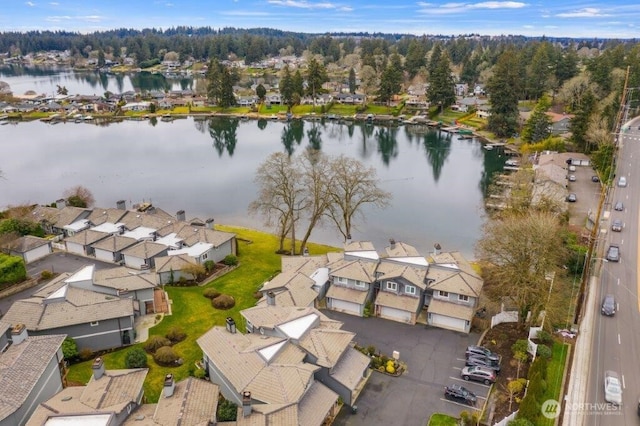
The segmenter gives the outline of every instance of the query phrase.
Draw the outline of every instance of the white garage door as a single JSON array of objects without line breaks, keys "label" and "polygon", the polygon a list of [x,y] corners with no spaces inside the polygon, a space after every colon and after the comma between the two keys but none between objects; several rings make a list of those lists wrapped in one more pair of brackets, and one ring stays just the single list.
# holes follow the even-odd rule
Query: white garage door
[{"label": "white garage door", "polygon": [[352,314],[360,316],[360,305],[355,303],[337,299],[331,299],[331,308],[335,310],[341,311]]},{"label": "white garage door", "polygon": [[66,248],[68,252],[83,255],[85,254],[83,245],[78,243],[70,242],[66,241]]},{"label": "white garage door", "polygon": [[39,259],[48,255],[51,253],[51,249],[49,245],[44,245],[29,251],[25,253],[25,263],[29,263]]},{"label": "white garage door", "polygon": [[380,313],[382,317],[408,323],[411,322],[411,313],[406,311],[384,306],[382,306]]},{"label": "white garage door", "polygon": [[466,332],[466,320],[451,317],[437,314],[431,314],[431,324],[435,326],[454,330]]}]

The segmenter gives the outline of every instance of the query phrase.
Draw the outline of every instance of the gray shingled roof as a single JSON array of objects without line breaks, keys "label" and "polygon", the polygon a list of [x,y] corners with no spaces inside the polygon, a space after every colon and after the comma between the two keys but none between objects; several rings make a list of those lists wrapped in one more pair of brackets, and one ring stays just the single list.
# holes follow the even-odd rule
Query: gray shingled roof
[{"label": "gray shingled roof", "polygon": [[140,241],[139,243],[126,249],[122,251],[122,254],[142,259],[148,259],[167,251],[167,247],[161,244],[156,243],[149,241]]},{"label": "gray shingled roof", "polygon": [[155,260],[155,267],[157,273],[175,271],[179,271],[188,266],[195,264],[195,263],[190,256],[183,254],[178,255],[157,257]]},{"label": "gray shingled roof", "polygon": [[6,247],[10,250],[19,253],[24,253],[33,249],[46,245],[50,245],[51,241],[46,239],[28,235],[19,238],[7,244]]},{"label": "gray shingled roof", "polygon": [[65,241],[68,242],[77,243],[86,246],[93,244],[106,238],[110,236],[109,234],[88,229],[77,233],[70,237],[65,238]]},{"label": "gray shingled roof", "polygon": [[93,249],[99,249],[112,252],[119,252],[127,248],[132,246],[138,242],[134,238],[126,237],[119,235],[115,235],[102,240],[96,243],[92,244]]},{"label": "gray shingled roof", "polygon": [[48,365],[55,356],[66,336],[62,335],[50,335],[46,336],[30,336],[19,344],[10,346],[4,353],[0,353],[0,388],[2,392],[0,399],[0,422],[13,413],[25,403],[27,398],[37,384]]},{"label": "gray shingled roof", "polygon": [[170,397],[161,396],[157,404],[153,418],[157,424],[169,426],[179,424],[184,426],[207,425],[210,421],[212,425],[215,418],[218,401],[219,390],[218,386],[208,381],[198,379],[190,377],[175,384],[174,394]]},{"label": "gray shingled roof", "polygon": [[340,259],[328,265],[330,271],[329,275],[332,276],[341,277],[371,283],[375,282],[375,273],[377,265],[377,262],[373,262],[364,260],[350,260]]},{"label": "gray shingled roof", "polygon": [[134,316],[133,299],[126,298],[122,299],[117,297],[75,287],[68,285],[64,299],[45,303],[45,299],[34,297],[14,302],[2,319],[14,323],[20,322],[25,324],[28,330],[49,330],[72,325],[82,324],[109,319]]},{"label": "gray shingled roof", "polygon": [[117,289],[125,289],[130,291],[154,288],[156,287],[155,274],[144,272],[135,272],[130,269],[123,267],[116,267],[118,268],[100,269],[95,271],[93,281],[95,285]]}]

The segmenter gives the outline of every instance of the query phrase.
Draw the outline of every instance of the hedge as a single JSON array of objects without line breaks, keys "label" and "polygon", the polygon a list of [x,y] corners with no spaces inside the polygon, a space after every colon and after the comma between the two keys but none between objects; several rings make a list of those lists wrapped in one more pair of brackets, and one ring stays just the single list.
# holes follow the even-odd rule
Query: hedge
[{"label": "hedge", "polygon": [[16,256],[12,256],[0,253],[0,284],[12,284],[26,280],[27,274],[25,265],[23,259]]}]

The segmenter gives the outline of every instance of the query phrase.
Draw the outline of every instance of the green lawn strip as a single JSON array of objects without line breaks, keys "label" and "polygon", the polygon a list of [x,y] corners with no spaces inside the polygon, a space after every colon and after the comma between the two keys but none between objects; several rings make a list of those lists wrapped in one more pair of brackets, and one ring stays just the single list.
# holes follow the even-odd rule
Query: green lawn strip
[{"label": "green lawn strip", "polygon": [[[188,287],[164,286],[171,301],[172,315],[166,315],[161,322],[149,329],[149,335],[165,336],[172,327],[180,327],[187,335],[185,340],[174,345],[174,349],[184,362],[180,367],[160,367],[148,356],[149,373],[145,382],[145,395],[149,403],[157,401],[161,392],[164,378],[167,373],[172,373],[177,381],[187,377],[195,370],[195,362],[203,357],[196,340],[214,325],[224,325],[227,317],[235,318],[239,331],[244,331],[244,326],[239,311],[255,305],[256,301],[254,294],[262,284],[280,271],[281,257],[274,252],[278,246],[277,238],[273,235],[249,229],[217,225],[216,229],[223,231],[236,233],[238,237],[238,257],[240,264],[238,268],[204,286]],[[225,311],[215,309],[211,305],[211,301],[202,295],[203,289],[213,287],[222,293],[233,296],[236,302],[234,307]],[[88,383],[91,373],[92,360],[72,365],[67,378],[71,382]],[[126,352],[132,347],[127,347],[104,355],[105,367],[109,369],[124,369]],[[311,255],[321,254],[338,250],[333,247],[310,243],[309,250]]]},{"label": "green lawn strip", "polygon": [[[567,355],[568,355],[569,345],[562,343],[554,342],[552,349],[552,356],[547,366],[547,371],[546,388],[542,400],[543,402],[549,399],[554,399],[557,401],[561,401],[560,396]],[[552,426],[554,423],[554,419],[540,418],[541,424]]]},{"label": "green lawn strip", "polygon": [[429,418],[428,426],[456,426],[459,424],[457,418],[444,414],[436,413]]}]

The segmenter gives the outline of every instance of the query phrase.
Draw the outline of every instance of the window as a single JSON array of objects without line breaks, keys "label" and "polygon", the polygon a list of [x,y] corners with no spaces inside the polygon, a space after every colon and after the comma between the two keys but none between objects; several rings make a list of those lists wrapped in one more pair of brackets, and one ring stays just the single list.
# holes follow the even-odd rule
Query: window
[{"label": "window", "polygon": [[405,287],[405,293],[408,294],[415,295],[416,293],[416,288],[417,287],[408,285],[406,286]]},{"label": "window", "polygon": [[206,259],[208,258],[208,254],[206,253],[205,252],[202,256],[202,259]]},{"label": "window", "polygon": [[468,302],[469,301],[469,297],[466,295],[459,294],[458,297],[458,301]]},{"label": "window", "polygon": [[387,281],[386,284],[386,289],[392,291],[397,291],[397,283],[389,281]]},{"label": "window", "polygon": [[364,288],[366,287],[366,283],[361,281],[355,281],[355,287],[360,288]]},{"label": "window", "polygon": [[92,327],[97,326],[99,325],[99,321],[94,321],[96,322],[91,322],[90,325]]},{"label": "window", "polygon": [[445,291],[438,291],[438,296],[442,298],[449,298],[449,293]]},{"label": "window", "polygon": [[347,279],[344,277],[334,277],[336,278],[336,282],[343,284],[346,284],[347,283]]}]

